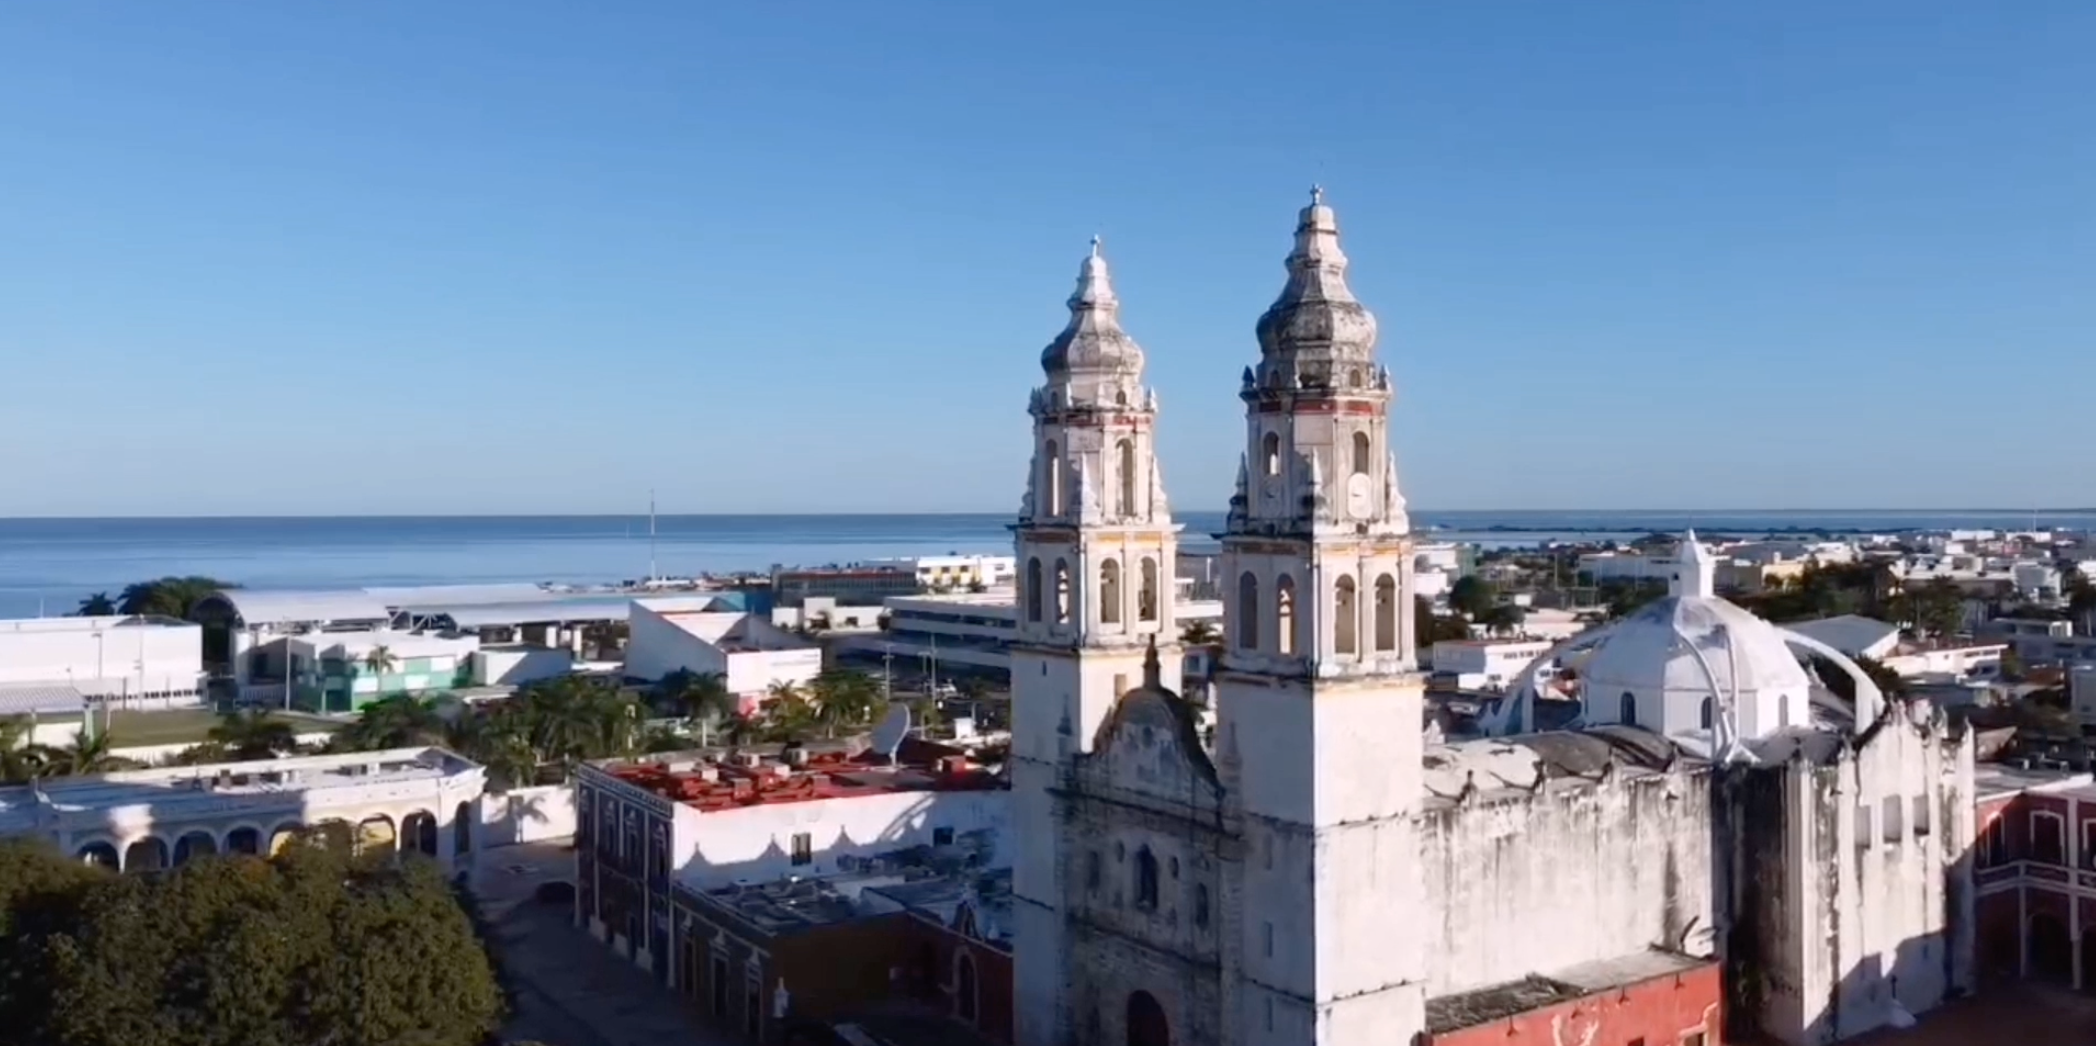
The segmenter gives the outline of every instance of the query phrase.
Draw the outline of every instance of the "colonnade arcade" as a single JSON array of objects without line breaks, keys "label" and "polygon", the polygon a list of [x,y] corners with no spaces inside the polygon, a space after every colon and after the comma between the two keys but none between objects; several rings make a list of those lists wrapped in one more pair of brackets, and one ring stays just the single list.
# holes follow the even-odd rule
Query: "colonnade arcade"
[{"label": "colonnade arcade", "polygon": [[361,816],[325,817],[308,822],[290,811],[276,816],[229,816],[217,824],[205,822],[159,826],[147,831],[114,834],[106,832],[76,833],[70,850],[84,863],[124,872],[159,870],[179,866],[198,857],[220,854],[274,855],[309,830],[322,845],[363,854],[419,853],[447,864],[473,850],[474,803],[461,801],[446,817],[426,803],[362,811]]}]

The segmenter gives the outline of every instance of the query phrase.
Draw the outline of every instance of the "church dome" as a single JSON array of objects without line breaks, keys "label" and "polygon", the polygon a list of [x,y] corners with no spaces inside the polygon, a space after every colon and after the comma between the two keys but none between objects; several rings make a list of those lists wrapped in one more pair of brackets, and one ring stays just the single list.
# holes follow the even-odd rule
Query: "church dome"
[{"label": "church dome", "polygon": [[1120,327],[1118,312],[1119,305],[1098,240],[1095,236],[1089,256],[1083,262],[1074,293],[1067,303],[1071,314],[1070,322],[1042,352],[1041,366],[1050,379],[1062,379],[1077,375],[1139,375],[1144,366],[1144,355],[1132,337]]},{"label": "church dome", "polygon": [[1262,366],[1285,364],[1314,378],[1336,363],[1366,363],[1372,360],[1378,329],[1374,315],[1354,297],[1346,280],[1348,261],[1340,247],[1334,210],[1324,203],[1321,190],[1313,189],[1310,204],[1300,212],[1294,248],[1286,260],[1288,279],[1280,295],[1258,320],[1256,330],[1262,353]]}]

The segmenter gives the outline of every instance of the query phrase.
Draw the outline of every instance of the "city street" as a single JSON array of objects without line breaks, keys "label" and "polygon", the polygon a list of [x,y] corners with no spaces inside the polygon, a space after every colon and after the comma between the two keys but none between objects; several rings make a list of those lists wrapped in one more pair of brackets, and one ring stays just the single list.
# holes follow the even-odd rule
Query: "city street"
[{"label": "city street", "polygon": [[571,880],[573,858],[564,841],[512,847],[481,853],[472,884],[515,989],[516,1010],[502,1032],[507,1041],[539,1041],[551,1046],[727,1046],[731,1042],[684,1014],[675,996],[572,924],[569,905],[539,903],[532,894],[542,882]]}]

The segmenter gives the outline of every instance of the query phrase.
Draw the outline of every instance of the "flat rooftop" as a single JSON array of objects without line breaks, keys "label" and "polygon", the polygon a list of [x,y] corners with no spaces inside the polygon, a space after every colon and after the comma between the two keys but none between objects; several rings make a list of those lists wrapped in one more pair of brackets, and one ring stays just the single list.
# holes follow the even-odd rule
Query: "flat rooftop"
[{"label": "flat rooftop", "polygon": [[46,779],[37,789],[29,786],[0,790],[0,815],[37,805],[64,811],[87,811],[156,803],[189,795],[240,796],[294,793],[318,789],[439,779],[479,769],[477,764],[440,748],[408,748],[388,750],[112,772],[107,774]]},{"label": "flat rooftop", "polygon": [[1551,973],[1536,975],[1427,1000],[1426,1006],[1428,1030],[1439,1035],[1508,1018],[1537,1009],[1664,977],[1671,976],[1715,964],[1715,959],[1702,959],[1656,949],[1580,964]]},{"label": "flat rooftop", "polygon": [[21,619],[0,619],[0,634],[37,634],[94,633],[117,628],[200,629],[200,625],[194,623],[157,615],[25,618]]},{"label": "flat rooftop", "polygon": [[601,763],[598,769],[630,785],[702,811],[720,811],[745,807],[901,793],[998,790],[1006,785],[1000,775],[969,760],[965,754],[946,746],[912,741],[904,743],[903,758],[891,766],[879,754],[832,748],[828,750],[802,749],[804,755],[746,753],[741,758],[724,758],[711,753],[666,754],[651,761]]},{"label": "flat rooftop", "polygon": [[976,866],[985,851],[967,841],[951,847],[911,847],[864,859],[856,870],[817,877],[796,877],[706,890],[702,898],[762,933],[773,936],[903,912],[921,912],[949,926],[964,899],[983,898],[976,904],[988,917],[991,941],[1009,937],[1004,928],[1008,923],[1011,874],[1008,869],[985,871]]}]

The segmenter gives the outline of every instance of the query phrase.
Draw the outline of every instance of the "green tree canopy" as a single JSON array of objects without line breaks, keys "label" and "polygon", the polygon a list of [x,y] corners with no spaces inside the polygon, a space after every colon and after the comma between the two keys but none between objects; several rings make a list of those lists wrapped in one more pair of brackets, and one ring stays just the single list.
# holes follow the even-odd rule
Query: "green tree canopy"
[{"label": "green tree canopy", "polygon": [[81,600],[74,616],[87,617],[112,616],[118,614],[118,604],[105,592],[97,592]]},{"label": "green tree canopy", "polygon": [[1476,575],[1465,575],[1454,582],[1448,593],[1448,603],[1453,610],[1475,619],[1481,617],[1498,602],[1498,594],[1493,585]]},{"label": "green tree canopy", "polygon": [[253,857],[201,858],[164,874],[119,876],[80,868],[36,842],[0,842],[0,917],[6,930],[0,953],[0,1022],[10,1042],[97,1046],[473,1046],[491,1032],[501,1017],[502,998],[489,960],[441,870],[427,861],[377,862],[301,842],[267,862]]},{"label": "green tree canopy", "polygon": [[124,587],[117,600],[117,612],[127,615],[150,614],[186,619],[198,602],[219,590],[239,587],[233,584],[202,576],[170,577],[135,583]]}]

